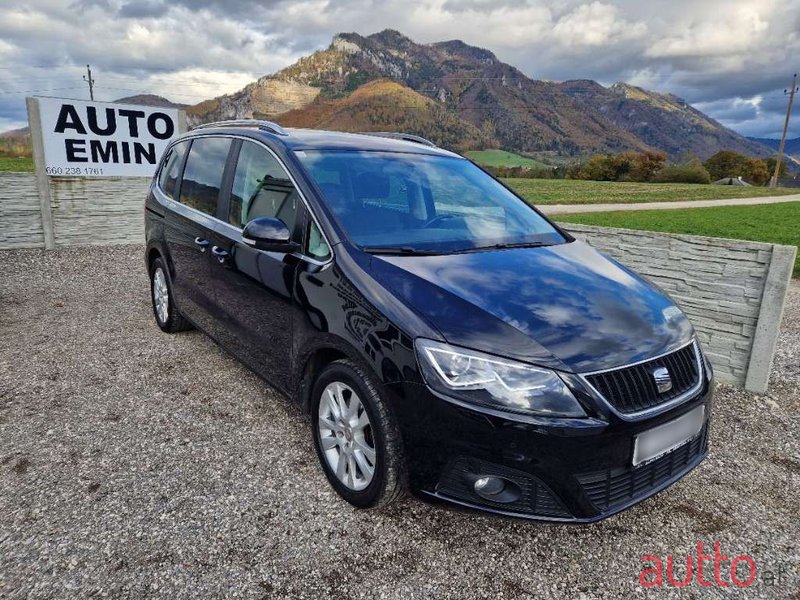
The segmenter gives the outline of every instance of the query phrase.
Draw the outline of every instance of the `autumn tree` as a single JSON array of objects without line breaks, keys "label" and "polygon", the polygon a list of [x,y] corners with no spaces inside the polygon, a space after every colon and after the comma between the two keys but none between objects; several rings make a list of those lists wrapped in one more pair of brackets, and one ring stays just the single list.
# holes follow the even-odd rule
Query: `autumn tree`
[{"label": "autumn tree", "polygon": [[[774,155],[765,159],[764,160],[766,164],[770,178],[774,172],[777,159]],[[786,178],[787,174],[787,165],[785,159],[781,161],[779,171],[778,178],[782,179]]]},{"label": "autumn tree", "polygon": [[633,153],[628,174],[628,180],[638,182],[647,182],[652,181],[658,172],[662,170],[666,162],[667,156],[664,152],[658,151],[647,151],[639,153]]},{"label": "autumn tree", "polygon": [[578,174],[578,178],[603,181],[629,181],[644,182],[651,181],[658,171],[662,169],[667,157],[663,152],[656,151],[638,152],[629,151],[617,154],[595,155],[588,160]]},{"label": "autumn tree", "polygon": [[767,163],[759,158],[752,158],[730,150],[724,150],[716,153],[703,163],[713,181],[729,177],[741,177],[748,182],[755,185],[763,185],[769,180],[769,172]]}]

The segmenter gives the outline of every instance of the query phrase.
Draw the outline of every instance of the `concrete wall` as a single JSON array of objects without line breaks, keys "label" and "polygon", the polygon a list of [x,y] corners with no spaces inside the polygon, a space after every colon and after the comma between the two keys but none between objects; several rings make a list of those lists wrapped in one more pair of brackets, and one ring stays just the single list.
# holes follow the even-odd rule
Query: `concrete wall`
[{"label": "concrete wall", "polygon": [[[690,317],[720,379],[760,392],[765,391],[796,248],[753,242],[593,227],[567,223],[568,230],[652,280],[668,292]],[[143,243],[143,205],[150,184],[147,178],[47,178],[50,206],[43,206],[36,191],[36,179],[32,173],[0,173],[0,249],[44,246],[46,232],[51,229],[53,245]]]},{"label": "concrete wall", "polygon": [[34,175],[29,173],[16,173],[0,172],[0,248],[44,247],[44,238],[39,198]]},{"label": "concrete wall", "polygon": [[737,384],[759,392],[765,391],[796,249],[792,247],[755,242],[585,226],[570,223],[564,225],[572,234],[611,256],[653,281],[668,293],[690,318],[720,380]]},{"label": "concrete wall", "polygon": [[150,178],[92,178],[48,177],[49,194],[49,219],[43,217],[34,174],[0,172],[0,249],[44,246],[44,231],[50,224],[55,247],[77,244],[143,243],[143,206],[150,182]]},{"label": "concrete wall", "polygon": [[82,244],[142,243],[144,239],[144,205],[151,178],[62,178],[50,177],[51,206],[55,246]]}]

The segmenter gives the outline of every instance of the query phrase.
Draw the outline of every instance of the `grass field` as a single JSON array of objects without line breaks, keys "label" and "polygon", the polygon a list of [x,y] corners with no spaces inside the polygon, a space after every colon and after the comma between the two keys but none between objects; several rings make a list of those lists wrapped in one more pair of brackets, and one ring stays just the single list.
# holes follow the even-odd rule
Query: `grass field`
[{"label": "grass field", "polygon": [[29,157],[24,157],[20,158],[14,157],[0,157],[0,172],[4,171],[7,172],[33,172],[34,168],[33,159]]},{"label": "grass field", "polygon": [[623,203],[707,200],[763,196],[771,196],[798,193],[798,189],[727,186],[696,184],[606,182],[573,180],[510,178],[503,181],[531,202],[538,205],[555,204],[578,204]]},{"label": "grass field", "polygon": [[536,167],[543,168],[552,168],[539,161],[510,152],[497,149],[473,151],[466,152],[467,156],[476,162],[486,166],[495,167],[515,167],[519,166],[532,168]]},{"label": "grass field", "polygon": [[[800,201],[758,206],[738,206],[656,211],[629,211],[557,215],[557,220],[561,222],[664,232],[760,241],[796,246],[800,246]],[[794,276],[800,278],[800,257],[795,261]]]}]

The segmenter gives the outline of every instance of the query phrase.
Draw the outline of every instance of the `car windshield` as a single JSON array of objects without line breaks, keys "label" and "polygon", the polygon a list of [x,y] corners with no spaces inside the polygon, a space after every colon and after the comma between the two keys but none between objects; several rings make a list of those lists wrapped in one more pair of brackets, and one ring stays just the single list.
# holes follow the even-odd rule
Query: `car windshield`
[{"label": "car windshield", "polygon": [[564,236],[523,201],[469,161],[456,157],[391,152],[327,151],[303,150],[295,152],[322,192],[327,203],[353,242],[364,250],[377,253],[448,253],[496,247],[550,245],[565,242]]}]

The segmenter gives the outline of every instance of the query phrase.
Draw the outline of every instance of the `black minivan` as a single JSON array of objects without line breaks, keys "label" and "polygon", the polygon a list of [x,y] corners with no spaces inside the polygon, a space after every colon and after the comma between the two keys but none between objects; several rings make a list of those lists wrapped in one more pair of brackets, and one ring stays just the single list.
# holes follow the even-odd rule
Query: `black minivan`
[{"label": "black minivan", "polygon": [[663,292],[622,265],[572,237],[472,162],[416,136],[386,133],[355,134],[284,128],[266,121],[243,120],[203,125],[175,139],[164,154],[146,200],[146,256],[155,320],[169,334],[196,326],[308,412],[318,457],[329,482],[342,497],[359,508],[387,504],[408,489],[423,497],[506,515],[554,521],[589,522],[614,514],[671,485],[699,464],[706,455],[713,373],[685,316]]}]

